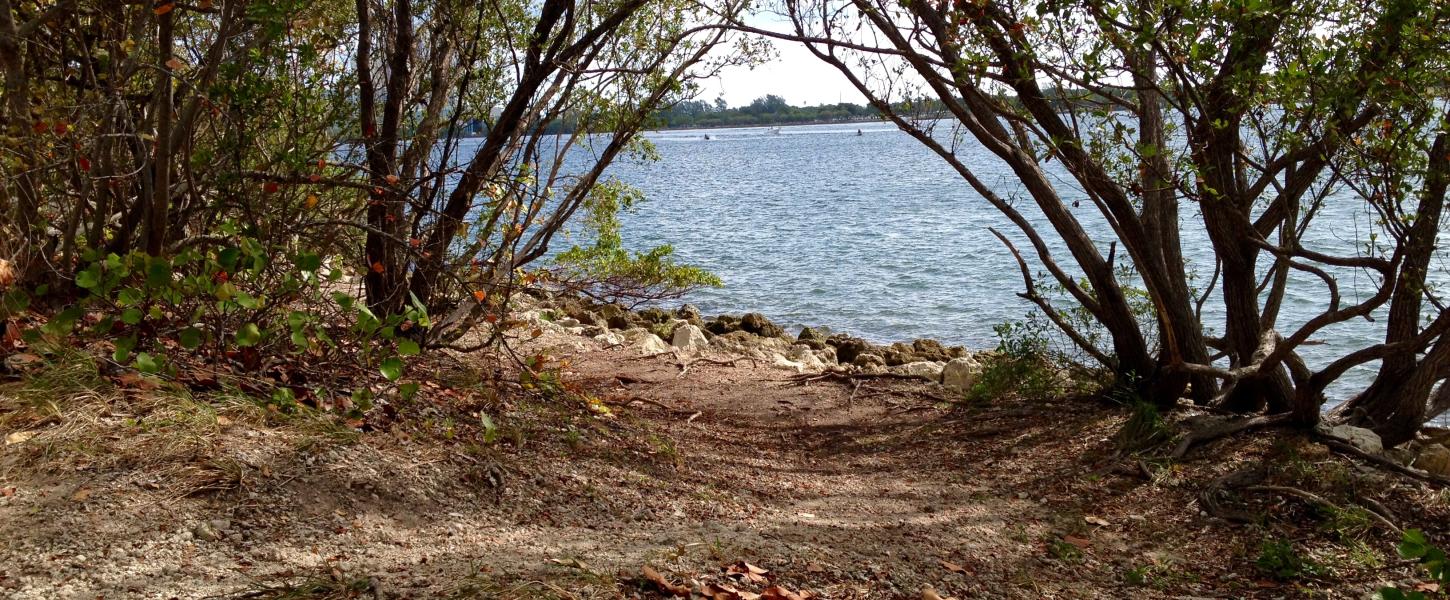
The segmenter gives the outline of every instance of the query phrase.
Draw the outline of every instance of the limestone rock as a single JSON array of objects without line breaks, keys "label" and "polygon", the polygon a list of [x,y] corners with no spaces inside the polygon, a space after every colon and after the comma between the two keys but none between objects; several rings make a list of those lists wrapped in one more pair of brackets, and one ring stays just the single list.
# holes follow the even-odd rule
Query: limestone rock
[{"label": "limestone rock", "polygon": [[889,369],[890,372],[917,377],[935,382],[940,382],[945,363],[933,361],[917,361],[894,366]]},{"label": "limestone rock", "polygon": [[827,343],[834,347],[836,350],[838,361],[842,363],[852,363],[858,355],[872,350],[872,345],[859,338],[855,338],[843,335],[837,335],[828,339]]},{"label": "limestone rock", "polygon": [[696,306],[687,303],[679,307],[675,313],[675,317],[694,323],[702,320],[702,316],[700,311]]},{"label": "limestone rock", "polygon": [[1413,466],[1435,475],[1450,477],[1450,448],[1439,444],[1431,444],[1424,447],[1414,461]]},{"label": "limestone rock", "polygon": [[597,335],[593,336],[594,340],[604,346],[614,346],[623,345],[626,341],[623,335],[617,332],[611,331],[606,331]]},{"label": "limestone rock", "polygon": [[627,346],[631,349],[646,355],[658,354],[670,351],[670,346],[663,341],[660,337],[642,328],[634,328],[624,332]]},{"label": "limestone rock", "polygon": [[780,354],[773,354],[771,358],[771,366],[776,368],[794,371],[797,373],[804,373],[806,369],[804,364],[791,360],[785,356]]},{"label": "limestone rock", "polygon": [[785,334],[784,330],[759,313],[748,313],[741,318],[740,326],[741,330],[765,337],[779,337]]},{"label": "limestone rock", "polygon": [[710,346],[702,330],[693,324],[683,323],[675,327],[672,337],[672,345],[688,352],[697,352],[705,350]]},{"label": "limestone rock", "polygon": [[982,369],[981,365],[974,359],[968,356],[964,356],[950,361],[944,365],[941,376],[941,384],[950,391],[960,394],[964,394],[973,386]]},{"label": "limestone rock", "polygon": [[826,366],[810,347],[801,344],[797,344],[790,347],[786,355],[787,358],[794,362],[801,364],[804,370],[808,371],[817,372],[823,370]]},{"label": "limestone rock", "polygon": [[606,304],[598,308],[598,313],[605,321],[608,327],[622,330],[630,328],[629,313],[623,307],[617,304]]},{"label": "limestone rock", "polygon": [[879,355],[872,353],[863,353],[856,356],[851,362],[852,365],[859,367],[866,371],[874,371],[883,370],[886,366],[885,360]]},{"label": "limestone rock", "polygon": [[715,335],[724,335],[740,330],[739,318],[728,315],[720,315],[705,324],[705,330]]},{"label": "limestone rock", "polygon": [[1360,450],[1373,454],[1381,454],[1384,450],[1381,438],[1370,429],[1341,424],[1330,428],[1327,433],[1331,436],[1343,439]]},{"label": "limestone rock", "polygon": [[742,331],[736,331],[727,334],[717,335],[710,340],[710,345],[723,351],[764,361],[772,361],[775,354],[785,355],[791,345],[786,339],[761,337]]}]

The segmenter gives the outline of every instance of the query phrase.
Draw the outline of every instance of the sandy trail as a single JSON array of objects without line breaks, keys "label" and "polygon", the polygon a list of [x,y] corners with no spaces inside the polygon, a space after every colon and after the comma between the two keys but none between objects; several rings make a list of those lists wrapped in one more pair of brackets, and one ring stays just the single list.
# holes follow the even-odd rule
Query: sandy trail
[{"label": "sandy trail", "polygon": [[[435,435],[392,429],[363,434],[355,443],[297,447],[294,436],[244,420],[222,428],[196,456],[199,465],[234,465],[232,489],[183,495],[145,469],[93,469],[35,476],[8,457],[0,487],[15,488],[0,499],[0,595],[17,598],[172,598],[237,597],[313,585],[319,596],[352,585],[365,597],[657,597],[655,586],[638,577],[645,564],[683,585],[727,584],[757,592],[770,583],[828,598],[919,598],[928,584],[945,596],[1094,598],[1245,595],[1253,583],[1224,573],[1225,543],[1198,536],[1205,523],[1184,492],[1145,484],[1138,475],[1101,467],[1121,415],[1090,403],[1007,404],[950,409],[933,383],[893,380],[799,383],[790,372],[740,361],[732,366],[696,361],[684,374],[674,356],[641,358],[616,349],[575,354],[564,377],[613,408],[613,418],[539,411],[522,401],[508,402],[500,439],[481,447],[476,431],[451,438],[447,426],[474,413],[440,410],[423,421]],[[1127,588],[1122,573],[1143,564],[1183,574],[1157,588]],[[740,560],[769,571],[767,584],[722,572]]]}]

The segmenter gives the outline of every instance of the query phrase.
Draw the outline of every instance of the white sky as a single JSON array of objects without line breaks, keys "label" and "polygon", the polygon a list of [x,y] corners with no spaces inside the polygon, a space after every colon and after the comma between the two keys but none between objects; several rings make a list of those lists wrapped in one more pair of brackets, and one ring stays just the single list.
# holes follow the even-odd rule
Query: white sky
[{"label": "white sky", "polygon": [[755,99],[770,94],[779,95],[793,106],[810,106],[843,102],[863,104],[865,100],[836,69],[822,62],[802,46],[789,42],[773,40],[777,55],[775,59],[752,70],[745,67],[730,67],[723,70],[717,78],[703,82],[701,93],[698,99],[711,102],[722,95],[730,107],[745,106]]}]

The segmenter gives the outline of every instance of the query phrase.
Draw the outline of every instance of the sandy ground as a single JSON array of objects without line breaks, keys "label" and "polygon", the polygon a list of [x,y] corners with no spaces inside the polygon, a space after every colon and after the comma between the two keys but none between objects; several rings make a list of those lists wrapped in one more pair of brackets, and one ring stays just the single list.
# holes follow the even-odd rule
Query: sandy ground
[{"label": "sandy ground", "polygon": [[[607,417],[523,391],[480,400],[466,394],[469,372],[440,371],[407,418],[338,442],[225,410],[183,459],[161,469],[44,443],[57,422],[37,424],[35,437],[6,446],[0,458],[0,598],[379,597],[577,598],[660,597],[660,587],[639,574],[647,564],[673,583],[698,590],[762,591],[771,585],[820,598],[930,598],[922,588],[958,598],[1114,598],[1365,597],[1375,584],[1413,574],[1406,565],[1345,563],[1338,575],[1284,582],[1267,578],[1253,566],[1265,535],[1299,535],[1267,526],[1233,527],[1202,514],[1192,498],[1205,479],[1230,471],[1236,458],[1222,454],[1159,469],[1115,459],[1110,437],[1124,419],[1122,411],[1093,402],[1001,403],[967,407],[949,405],[935,383],[895,380],[801,382],[794,373],[744,361],[683,363],[675,356],[639,357],[624,349],[590,349],[565,355],[564,384],[610,408]],[[121,393],[97,417],[118,445],[145,420]],[[1447,517],[1443,494],[1393,483],[1426,501],[1414,509],[1433,520]],[[1324,563],[1348,549],[1316,538],[1304,542]],[[1387,557],[1394,538],[1371,530],[1362,544]],[[1241,450],[1266,452],[1302,443],[1290,437]],[[1310,465],[1343,460],[1306,448],[1301,452]],[[498,426],[492,433],[479,425],[478,410],[489,412]],[[1281,500],[1264,511],[1298,510]],[[750,576],[741,561],[766,572]]]}]

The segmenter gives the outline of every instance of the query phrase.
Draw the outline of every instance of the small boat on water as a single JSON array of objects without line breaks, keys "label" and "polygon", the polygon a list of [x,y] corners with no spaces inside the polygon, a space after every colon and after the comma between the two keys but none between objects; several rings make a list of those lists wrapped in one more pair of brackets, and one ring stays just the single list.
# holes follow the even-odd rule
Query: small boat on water
[{"label": "small boat on water", "polygon": [[855,135],[858,136],[862,136],[863,134],[862,130],[860,129],[858,129]]}]

